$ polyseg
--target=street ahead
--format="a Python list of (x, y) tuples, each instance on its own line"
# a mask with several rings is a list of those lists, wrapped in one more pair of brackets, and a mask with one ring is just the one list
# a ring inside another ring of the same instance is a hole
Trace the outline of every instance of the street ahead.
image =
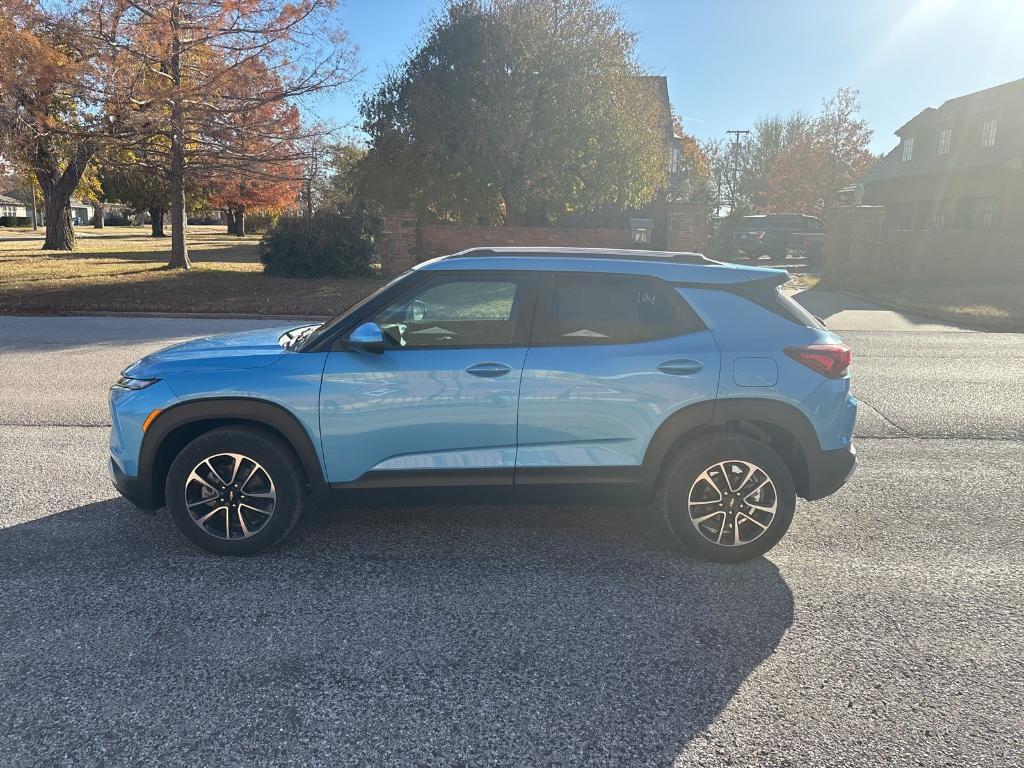
[(0, 689), (0, 765), (188, 764), (193, 765), (672, 765), (1024, 765), (1024, 503), (1024, 336), (965, 332), (881, 312), (841, 296), (813, 293), (801, 298), (854, 348), (854, 391), (862, 403), (857, 432), (861, 467), (847, 488), (820, 503), (801, 502), (789, 536), (766, 558), (737, 568), (699, 563), (677, 554), (635, 511), (596, 509), (410, 509), (307, 516), (286, 545), (257, 559), (215, 558), (189, 547), (165, 516), (142, 514), (116, 496), (105, 472), (106, 389), (124, 364), (175, 339), (257, 325), (238, 321), (83, 318), (0, 318)]

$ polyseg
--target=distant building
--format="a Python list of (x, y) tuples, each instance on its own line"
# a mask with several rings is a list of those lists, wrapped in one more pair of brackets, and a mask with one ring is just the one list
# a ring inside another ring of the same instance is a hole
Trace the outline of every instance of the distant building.
[(94, 207), (82, 201), (72, 200), (70, 204), (72, 219), (76, 225), (83, 225), (92, 223)]
[(937, 108), (927, 107), (895, 132), (901, 143), (858, 180), (863, 187), (863, 204), (886, 206), (886, 227), (895, 230), (989, 230), (1020, 233), (1024, 226), (1024, 78), (949, 100)]
[(28, 218), (31, 214), (23, 201), (8, 196), (0, 195), (0, 224), (6, 223), (4, 220), (15, 218)]

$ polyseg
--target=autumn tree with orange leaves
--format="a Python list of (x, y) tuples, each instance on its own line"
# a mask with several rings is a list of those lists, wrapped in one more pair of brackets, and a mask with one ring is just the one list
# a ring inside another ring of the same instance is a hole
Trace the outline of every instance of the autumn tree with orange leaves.
[(822, 111), (789, 141), (784, 144), (774, 158), (768, 173), (763, 206), (767, 212), (785, 211), (821, 215), (830, 210), (836, 193), (862, 175), (877, 159), (868, 149), (872, 133), (866, 122), (859, 118), (859, 103), (856, 90), (842, 89), (824, 104)]
[[(207, 146), (210, 151), (196, 159), (209, 181), (209, 204), (224, 211), (228, 220), (228, 233), (240, 236), (245, 235), (246, 215), (249, 211), (278, 212), (294, 205), (303, 183), (305, 144), (298, 139), (304, 134), (298, 110), (291, 104), (274, 101), (259, 106), (244, 115), (235, 115), (207, 133)], [(251, 77), (255, 76), (262, 80), (275, 80), (275, 74), (250, 65), (233, 86), (245, 93), (252, 89)]]
[(186, 193), (189, 177), (285, 181), (302, 133), (297, 124), (297, 104), (306, 97), (346, 85), (355, 75), (354, 51), (332, 15), (337, 0), (91, 0), (90, 11), (98, 35), (109, 48), (128, 58), (144, 75), (130, 118), (134, 140), (143, 143), (158, 172), (166, 173), (170, 188), (171, 266), (188, 269), (191, 265), (185, 239)]
[(116, 140), (124, 127), (121, 116), (130, 103), (137, 83), (135, 70), (122, 66), (121, 52), (102, 44), (93, 33), (80, 5), (65, 4), (58, 6), (29, 0), (0, 0), (0, 154), (37, 179), (45, 202), (46, 228), (44, 250), (72, 250), (76, 244), (69, 203), (95, 153), (107, 142)]

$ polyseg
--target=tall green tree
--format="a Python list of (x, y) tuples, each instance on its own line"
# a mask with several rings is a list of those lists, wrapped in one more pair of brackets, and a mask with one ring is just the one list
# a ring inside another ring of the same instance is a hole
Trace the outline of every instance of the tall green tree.
[(467, 222), (543, 223), (562, 214), (586, 211), (605, 205), (640, 207), (650, 202), (667, 181), (666, 110), (635, 60), (635, 37), (614, 7), (595, 0), (454, 0), (428, 22), (422, 41), (400, 69), (388, 77), (362, 103), (363, 128), (370, 138), (369, 152), (362, 164), (366, 195), (382, 205), (408, 207), (445, 219)]

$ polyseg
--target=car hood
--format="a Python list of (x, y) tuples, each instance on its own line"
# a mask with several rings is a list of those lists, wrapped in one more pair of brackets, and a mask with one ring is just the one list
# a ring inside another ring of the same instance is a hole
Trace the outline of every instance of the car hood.
[(125, 375), (134, 378), (159, 378), (164, 374), (194, 371), (235, 370), (258, 368), (271, 365), (288, 352), (284, 345), (289, 339), (284, 335), (299, 330), (309, 324), (259, 329), (237, 333), (203, 337), (170, 346), (146, 356), (135, 362), (124, 371)]

